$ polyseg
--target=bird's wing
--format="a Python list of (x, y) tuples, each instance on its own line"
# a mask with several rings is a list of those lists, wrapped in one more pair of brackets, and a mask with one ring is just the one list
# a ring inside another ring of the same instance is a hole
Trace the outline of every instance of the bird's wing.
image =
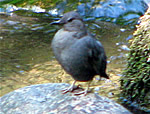
[(92, 65), (96, 72), (98, 74), (103, 77), (108, 78), (107, 74), (105, 73), (107, 61), (106, 58), (107, 60), (104, 49), (101, 43), (97, 40), (93, 38), (91, 40), (86, 43), (88, 43), (87, 45), (89, 49), (89, 53), (88, 60), (91, 65)]

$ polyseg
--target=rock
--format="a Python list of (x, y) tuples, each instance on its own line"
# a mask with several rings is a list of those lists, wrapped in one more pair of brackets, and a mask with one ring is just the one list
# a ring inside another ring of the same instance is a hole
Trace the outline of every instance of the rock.
[(122, 106), (111, 100), (105, 97), (100, 96), (97, 94), (93, 93), (89, 93), (89, 94), (85, 96), (79, 95), (81, 96), (74, 96), (73, 93), (62, 94), (61, 90), (69, 86), (69, 84), (57, 83), (52, 83), (50, 84), (42, 84), (29, 86), (16, 90), (5, 95), (0, 98), (0, 114), (55, 114), (53, 113), (62, 114), (81, 114), (88, 113), (93, 114), (97, 113), (106, 114), (131, 114), (129, 111)]
[[(121, 79), (121, 86), (122, 92), (120, 93), (122, 97), (123, 97), (129, 101), (134, 102), (136, 102), (139, 106), (138, 105), (138, 110), (145, 111), (141, 113), (146, 113), (148, 112), (150, 114), (150, 65), (148, 61), (148, 60), (150, 53), (150, 7), (145, 14), (145, 15), (140, 18), (141, 23), (137, 26), (137, 30), (135, 31), (133, 35), (133, 39), (130, 42), (130, 51), (128, 55), (127, 64), (125, 69), (123, 72), (123, 76)], [(136, 109), (135, 114), (137, 111), (137, 106), (134, 107), (129, 105), (126, 106), (131, 107), (132, 110)], [(127, 103), (123, 101), (125, 105)]]

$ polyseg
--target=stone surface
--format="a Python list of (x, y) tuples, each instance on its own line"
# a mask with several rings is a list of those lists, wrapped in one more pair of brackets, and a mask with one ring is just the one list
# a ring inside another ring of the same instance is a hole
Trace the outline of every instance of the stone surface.
[(111, 100), (105, 97), (100, 96), (95, 93), (89, 93), (89, 94), (85, 96), (79, 95), (81, 96), (76, 96), (75, 97), (73, 93), (62, 94), (61, 90), (69, 86), (69, 84), (57, 83), (51, 83), (47, 84), (42, 84), (29, 86), (22, 88), (19, 89), (5, 95), (0, 98), (0, 114), (57, 114), (82, 114), (80, 113), (85, 114), (83, 113), (90, 114), (99, 114), (97, 113), (106, 114), (131, 114), (129, 111), (122, 106)]

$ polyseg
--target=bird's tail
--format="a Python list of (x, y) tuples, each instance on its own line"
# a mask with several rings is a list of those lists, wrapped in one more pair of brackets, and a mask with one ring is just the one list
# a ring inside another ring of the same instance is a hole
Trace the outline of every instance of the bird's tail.
[(108, 79), (109, 79), (109, 76), (105, 73), (101, 74), (100, 76), (105, 78)]

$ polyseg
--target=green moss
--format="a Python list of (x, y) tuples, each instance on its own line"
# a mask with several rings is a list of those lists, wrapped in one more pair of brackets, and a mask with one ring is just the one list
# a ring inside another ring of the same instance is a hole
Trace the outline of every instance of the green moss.
[[(150, 18), (145, 18), (149, 16), (150, 15), (144, 15), (146, 16), (142, 17), (142, 21), (140, 25), (138, 27), (134, 34), (134, 38), (132, 42), (131, 43), (131, 47), (130, 45), (131, 50), (129, 54), (127, 67), (123, 73), (124, 77), (122, 77), (121, 82), (121, 87), (122, 91), (121, 96), (122, 96), (133, 102), (136, 102), (140, 104), (140, 106), (145, 106), (150, 108), (150, 86), (150, 63), (148, 60), (150, 53), (150, 34), (149, 36), (150, 30), (150, 23), (149, 25)], [(149, 11), (150, 13), (150, 10)]]

